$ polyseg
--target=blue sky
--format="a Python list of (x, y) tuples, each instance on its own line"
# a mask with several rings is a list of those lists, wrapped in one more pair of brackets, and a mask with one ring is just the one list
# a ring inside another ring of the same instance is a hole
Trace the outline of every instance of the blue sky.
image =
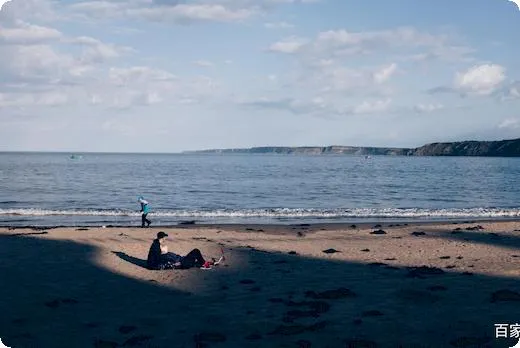
[(83, 1), (13, 0), (2, 6), (0, 17), (0, 150), (162, 152), (217, 148), (263, 146), (341, 145), (413, 147), (430, 142), (476, 139), (499, 139), (520, 137), (520, 74), (518, 35), (520, 31), (520, 9), (508, 0), (417, 1), (413, 0), (88, 0)]

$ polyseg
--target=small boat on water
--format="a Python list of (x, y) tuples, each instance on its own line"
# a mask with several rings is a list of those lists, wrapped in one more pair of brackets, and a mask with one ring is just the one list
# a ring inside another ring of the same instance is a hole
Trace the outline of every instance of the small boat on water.
[(80, 155), (72, 154), (71, 156), (70, 154), (70, 159), (73, 160), (81, 159), (84, 157)]

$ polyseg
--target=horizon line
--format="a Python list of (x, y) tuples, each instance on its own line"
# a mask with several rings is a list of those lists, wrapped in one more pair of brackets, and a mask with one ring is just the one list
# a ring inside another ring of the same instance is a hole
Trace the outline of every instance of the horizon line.
[(229, 150), (263, 148), (315, 148), (338, 147), (367, 148), (407, 149), (414, 149), (432, 144), (441, 144), (467, 142), (495, 142), (520, 140), (520, 138), (510, 138), (512, 139), (488, 140), (469, 140), (447, 141), (439, 141), (424, 143), (421, 145), (413, 147), (393, 146), (374, 146), (352, 145), (300, 145), (296, 146), (278, 145), (264, 145), (260, 146), (238, 147), (216, 148), (208, 148), (196, 150), (184, 150), (160, 152), (146, 151), (148, 152), (130, 151), (94, 151), (72, 150), (0, 150), (0, 153), (45, 153), (68, 154), (146, 154), (183, 154), (187, 152), (200, 152), (204, 151)]

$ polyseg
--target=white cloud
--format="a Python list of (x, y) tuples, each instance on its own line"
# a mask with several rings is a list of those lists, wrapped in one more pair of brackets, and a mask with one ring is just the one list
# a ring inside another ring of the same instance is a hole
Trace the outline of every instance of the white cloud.
[(289, 54), (293, 54), (299, 51), (307, 44), (307, 40), (295, 37), (291, 37), (272, 44), (269, 48), (269, 51), (274, 52)]
[(514, 100), (520, 99), (520, 81), (513, 81), (502, 88), (498, 91), (498, 95), (499, 95), (501, 100), (503, 101)]
[(207, 60), (198, 60), (193, 62), (196, 65), (202, 67), (213, 67), (214, 65), (213, 63)]
[(142, 18), (155, 21), (186, 21), (195, 20), (220, 21), (224, 22), (229, 21), (237, 21), (245, 19), (253, 15), (254, 11), (250, 9), (238, 9), (236, 10), (227, 8), (221, 5), (213, 4), (194, 4), (190, 5), (180, 4), (173, 6), (167, 6), (140, 8), (129, 9), (125, 12), (131, 17)]
[(320, 61), (320, 63), (312, 68), (302, 71), (302, 75), (298, 81), (294, 82), (295, 88), (299, 85), (303, 85), (307, 88), (311, 88), (322, 93), (327, 92), (331, 93), (338, 92), (342, 93), (347, 92), (355, 94), (372, 93), (385, 93), (383, 89), (396, 70), (397, 64), (392, 64), (380, 67), (349, 68), (334, 62), (328, 62)]
[(502, 121), (498, 126), (498, 128), (507, 128), (509, 129), (514, 128), (512, 129), (520, 128), (520, 119), (518, 118), (510, 118)]
[(16, 107), (39, 106), (48, 106), (52, 107), (66, 104), (68, 102), (68, 98), (66, 94), (61, 93), (57, 92), (47, 92), (49, 93), (31, 94), (4, 94), (0, 93), (0, 108)]
[(489, 95), (499, 88), (506, 78), (505, 72), (505, 68), (496, 64), (482, 64), (484, 65), (474, 66), (464, 72), (460, 72), (456, 74), (454, 84), (456, 89), (464, 93), (480, 95)]
[[(411, 27), (398, 27), (400, 28), (376, 31), (351, 32), (344, 29), (322, 31), (313, 38), (294, 38), (282, 40), (271, 45), (271, 51), (282, 53), (294, 53), (298, 51), (306, 55), (308, 60), (343, 58), (347, 56), (375, 54), (384, 51), (386, 55), (400, 55), (412, 60), (437, 59), (447, 59), (451, 60), (464, 58), (473, 50), (455, 41), (453, 37), (443, 34), (432, 34), (420, 31)], [(286, 47), (292, 47), (298, 49), (283, 49)], [(403, 54), (405, 48), (407, 53)], [(282, 49), (272, 49), (273, 47)]]
[(166, 71), (155, 69), (149, 67), (143, 66), (137, 66), (129, 68), (111, 68), (109, 71), (109, 78), (111, 82), (117, 85), (121, 85), (140, 84), (151, 82), (172, 81), (176, 79), (176, 76)]
[(284, 111), (299, 115), (309, 115), (322, 118), (328, 118), (341, 116), (371, 114), (388, 111), (391, 107), (392, 101), (390, 98), (377, 100), (366, 100), (358, 104), (350, 105), (347, 102), (339, 103), (323, 96), (317, 96), (308, 99), (298, 98), (261, 98), (248, 100), (239, 102), (240, 105), (258, 109), (267, 109)]
[(84, 47), (81, 57), (81, 62), (90, 64), (95, 63), (101, 63), (106, 61), (106, 60), (118, 58), (125, 54), (129, 53), (134, 52), (133, 48), (120, 46), (104, 43), (99, 40), (95, 39), (91, 37), (82, 36), (78, 37), (64, 40), (64, 42), (77, 45)]
[(284, 21), (280, 21), (282, 22), (269, 22), (264, 24), (265, 27), (269, 29), (289, 29), (294, 28), (294, 25)]
[(62, 33), (58, 30), (41, 26), (33, 25), (20, 21), (18, 21), (16, 27), (6, 27), (0, 26), (0, 45), (4, 44), (19, 45), (39, 44), (57, 40), (63, 37)]
[(414, 108), (415, 111), (421, 113), (428, 113), (444, 109), (444, 105), (440, 104), (417, 104)]
[(170, 2), (164, 1), (137, 0), (121, 1), (116, 2), (105, 0), (92, 0), (71, 4), (68, 9), (80, 16), (95, 18), (101, 17), (110, 18), (124, 17), (138, 19), (179, 23), (198, 21), (239, 22), (262, 13), (276, 5), (283, 4), (312, 3), (317, 1), (309, 0), (258, 0), (254, 1), (250, 0), (199, 0), (193, 3), (174, 1)]
[(353, 111), (354, 114), (369, 114), (374, 113), (383, 112), (388, 110), (391, 104), (392, 101), (389, 97), (388, 99), (382, 100), (369, 101), (365, 101), (354, 108)]
[(397, 64), (393, 63), (388, 66), (383, 68), (375, 73), (374, 75), (374, 79), (377, 84), (381, 84), (389, 80), (394, 73), (395, 73), (397, 69)]

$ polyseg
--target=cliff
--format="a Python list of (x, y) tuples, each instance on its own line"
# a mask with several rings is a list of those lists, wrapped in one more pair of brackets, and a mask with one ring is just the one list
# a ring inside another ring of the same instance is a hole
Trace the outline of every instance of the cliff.
[(448, 143), (433, 143), (414, 149), (413, 155), (420, 156), (477, 156), (510, 157), (516, 157), (520, 156), (520, 138), (518, 139), (495, 141), (467, 141)]
[(520, 157), (520, 138), (516, 139), (496, 141), (469, 141), (442, 143), (432, 143), (416, 148), (394, 148), (372, 147), (335, 146), (319, 147), (257, 147), (242, 149), (219, 149), (196, 151), (188, 151), (184, 153), (236, 153), (259, 154), (299, 154), (314, 155), (333, 154), (356, 155), (385, 155), (408, 156), (476, 156), (499, 157)]

